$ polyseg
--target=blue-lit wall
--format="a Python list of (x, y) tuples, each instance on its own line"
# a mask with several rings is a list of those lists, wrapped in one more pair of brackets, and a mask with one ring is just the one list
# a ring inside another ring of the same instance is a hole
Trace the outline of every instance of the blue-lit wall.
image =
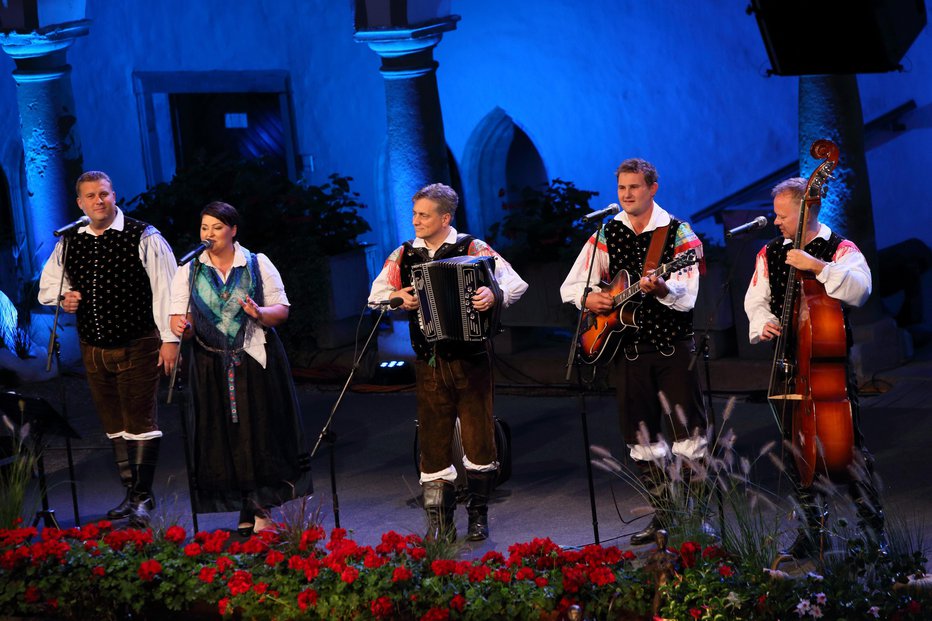
[[(452, 2), (452, 11), (462, 16), (456, 30), (445, 34), (435, 53), (447, 141), (458, 164), (464, 160), (469, 139), (481, 120), (496, 107), (503, 109), (535, 144), (550, 178), (559, 177), (600, 193), (597, 207), (614, 201), (614, 168), (624, 157), (642, 156), (656, 163), (661, 174), (660, 204), (687, 216), (797, 158), (797, 78), (764, 76), (770, 64), (756, 23), (741, 2), (554, 0), (531, 3), (471, 0)], [(288, 70), (292, 83), (297, 151), (314, 157), (313, 182), (322, 182), (332, 171), (353, 176), (374, 228), (384, 229), (386, 216), (377, 180), (386, 127), (383, 83), (376, 54), (353, 40), (352, 3), (348, 0), (272, 0), (249, 2), (170, 0), (87, 0), (90, 34), (78, 40), (68, 52), (86, 167), (109, 171), (121, 196), (133, 196), (146, 188), (137, 105), (131, 78), (133, 71)], [(926, 27), (903, 60), (908, 72), (859, 76), (865, 120), (869, 120), (913, 98), (924, 115), (925, 123), (867, 154), (879, 248), (915, 235), (917, 214), (927, 212), (932, 191), (932, 112), (932, 36)], [(20, 141), (12, 59), (0, 53), (0, 164), (7, 176), (18, 175), (16, 153)], [(697, 227), (719, 236), (718, 226), (708, 219)], [(478, 199), (465, 196), (469, 209), (479, 209)], [(378, 229), (371, 240), (386, 245)]]

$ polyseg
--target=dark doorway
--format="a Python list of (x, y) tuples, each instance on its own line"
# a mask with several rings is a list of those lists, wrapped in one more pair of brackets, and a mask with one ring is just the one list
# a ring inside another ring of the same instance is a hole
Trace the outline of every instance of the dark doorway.
[(288, 175), (286, 136), (281, 107), (281, 99), (278, 93), (174, 93), (169, 96), (172, 116), (176, 161), (178, 169), (219, 157), (235, 159), (256, 159), (261, 158), (284, 175)]

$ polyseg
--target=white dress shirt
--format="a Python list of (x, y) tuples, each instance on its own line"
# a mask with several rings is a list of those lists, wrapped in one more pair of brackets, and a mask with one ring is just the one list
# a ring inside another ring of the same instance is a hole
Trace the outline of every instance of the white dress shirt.
[[(595, 263), (592, 270), (591, 292), (601, 292), (600, 281), (609, 281), (611, 277), (609, 271), (610, 263), (609, 254), (602, 238), (597, 246), (594, 233), (584, 246), (560, 288), (561, 297), (564, 302), (571, 303), (580, 308), (583, 293), (586, 287), (586, 281), (589, 274), (589, 263), (595, 249)], [(678, 311), (685, 312), (693, 309), (698, 294), (699, 284), (699, 270), (692, 266), (670, 275), (665, 281), (669, 292), (666, 296), (656, 298), (660, 303)], [(659, 227), (670, 225), (671, 219), (669, 214), (654, 201), (650, 220), (642, 233), (652, 231)], [(630, 230), (634, 230), (627, 213), (623, 211), (612, 218), (619, 221)], [(631, 278), (640, 278), (640, 274), (631, 274)]]
[[(470, 256), (492, 256), (495, 260), (494, 276), (503, 294), (503, 307), (507, 307), (519, 299), (528, 288), (528, 284), (520, 277), (506, 260), (482, 240), (474, 239), (476, 253)], [(387, 300), (392, 293), (402, 288), (400, 269), (401, 254), (404, 247), (398, 247), (386, 260), (380, 273), (373, 283), (368, 300), (369, 305), (375, 307), (382, 301)], [(434, 253), (421, 238), (415, 238), (411, 245), (416, 248), (426, 248), (430, 257), (433, 258)], [(448, 235), (443, 243), (456, 244), (458, 232), (452, 226)]]
[[(846, 240), (840, 244), (833, 257), (832, 261), (826, 264), (820, 274), (816, 275), (816, 280), (824, 285), (828, 296), (850, 306), (857, 307), (862, 306), (871, 293), (872, 283), (871, 273), (863, 255), (854, 243)], [(765, 247), (758, 253), (755, 263), (755, 270), (745, 296), (744, 307), (749, 320), (749, 339), (752, 344), (758, 343), (765, 325), (769, 322), (779, 324), (780, 320), (770, 310), (771, 292)], [(821, 223), (816, 238), (829, 239), (832, 232), (827, 225)], [(784, 239), (784, 245), (792, 244), (792, 240)]]
[[(176, 271), (177, 263), (171, 248), (156, 228), (149, 225), (143, 231), (139, 244), (139, 257), (148, 276), (152, 293), (152, 305), (153, 319), (159, 331), (162, 343), (177, 343), (180, 339), (171, 332), (168, 313), (169, 307), (169, 294), (173, 276)], [(64, 239), (59, 239), (50, 257), (43, 268), (39, 285), (38, 300), (42, 305), (53, 306), (58, 302), (59, 283), (62, 282), (63, 270), (61, 262)], [(121, 209), (116, 206), (116, 217), (107, 230), (112, 229), (119, 231), (124, 230), (125, 218)], [(88, 225), (77, 229), (76, 235), (98, 235)], [(61, 294), (74, 290), (66, 274), (64, 275)]]
[[(190, 276), (195, 260), (201, 263), (200, 269), (212, 269), (222, 282), (226, 281), (233, 267), (246, 267), (246, 257), (239, 243), (234, 242), (234, 259), (230, 270), (225, 275), (213, 265), (208, 252), (203, 252), (195, 259), (177, 271), (171, 285), (171, 296), (170, 315), (185, 315), (188, 308), (190, 285)], [(264, 307), (279, 304), (290, 306), (279, 271), (263, 253), (257, 253), (257, 262), (262, 285)], [(243, 350), (265, 369), (267, 362), (265, 347), (265, 330), (248, 317)]]

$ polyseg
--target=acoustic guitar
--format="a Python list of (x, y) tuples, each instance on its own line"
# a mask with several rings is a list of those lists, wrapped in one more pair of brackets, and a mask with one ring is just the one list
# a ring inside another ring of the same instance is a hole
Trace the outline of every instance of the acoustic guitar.
[[(602, 282), (602, 291), (612, 295), (612, 310), (606, 314), (598, 314), (585, 309), (582, 321), (582, 331), (579, 341), (579, 354), (582, 361), (587, 364), (594, 364), (604, 357), (606, 351), (612, 352), (605, 358), (605, 362), (611, 360), (622, 343), (630, 340), (639, 328), (638, 315), (643, 298), (639, 285), (639, 277), (632, 280), (627, 270), (620, 270), (610, 284)], [(691, 249), (675, 257), (670, 263), (660, 265), (650, 273), (663, 278), (698, 262), (698, 258), (695, 249)]]

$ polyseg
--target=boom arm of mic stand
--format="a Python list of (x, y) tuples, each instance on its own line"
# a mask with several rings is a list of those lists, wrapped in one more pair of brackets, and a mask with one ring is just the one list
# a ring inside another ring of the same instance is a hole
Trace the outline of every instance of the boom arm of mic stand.
[(322, 441), (330, 435), (330, 427), (336, 412), (358, 368), (360, 363), (368, 348), (379, 326), (382, 319), (388, 310), (383, 306), (378, 317), (371, 330), (369, 335), (358, 356), (354, 361), (351, 371), (337, 399), (310, 455), (313, 460), (317, 452)]

